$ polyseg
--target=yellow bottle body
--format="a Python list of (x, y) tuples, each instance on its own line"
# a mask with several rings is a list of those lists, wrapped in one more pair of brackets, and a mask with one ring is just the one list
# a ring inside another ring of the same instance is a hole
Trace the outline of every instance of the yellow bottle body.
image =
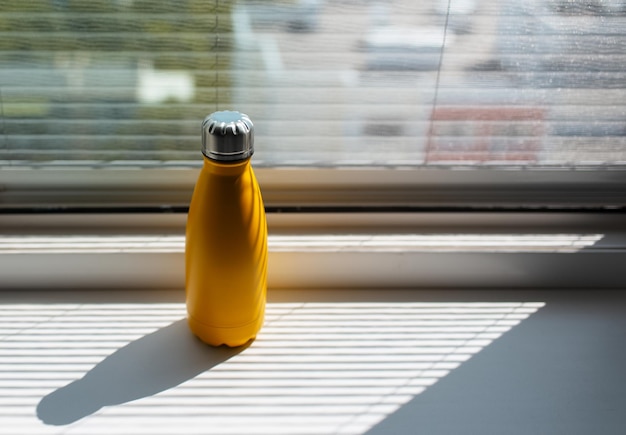
[(202, 341), (212, 345), (240, 346), (255, 338), (263, 323), (266, 299), (267, 265), (267, 223), (261, 193), (249, 159), (231, 163), (216, 162), (205, 157), (203, 166), (196, 184), (190, 205), (186, 230), (186, 299), (189, 327)]

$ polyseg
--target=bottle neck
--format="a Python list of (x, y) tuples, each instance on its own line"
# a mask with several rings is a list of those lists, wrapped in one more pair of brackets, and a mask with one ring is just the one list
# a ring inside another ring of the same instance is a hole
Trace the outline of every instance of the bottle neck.
[(251, 158), (249, 158), (242, 160), (230, 162), (222, 162), (210, 159), (204, 156), (203, 170), (209, 171), (209, 172), (217, 175), (226, 176), (236, 176), (240, 175), (249, 169), (250, 167)]

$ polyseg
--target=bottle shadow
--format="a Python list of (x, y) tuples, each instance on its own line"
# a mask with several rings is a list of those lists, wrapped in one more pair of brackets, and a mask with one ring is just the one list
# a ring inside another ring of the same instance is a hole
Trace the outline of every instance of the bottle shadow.
[(118, 405), (165, 391), (195, 377), (227, 360), (247, 348), (250, 343), (234, 348), (224, 346), (212, 347), (203, 343), (189, 332), (185, 318), (145, 336), (117, 350), (95, 366), (80, 379), (56, 390), (44, 397), (37, 406), (37, 416), (44, 423), (50, 425), (67, 425), (94, 413), (105, 406)]

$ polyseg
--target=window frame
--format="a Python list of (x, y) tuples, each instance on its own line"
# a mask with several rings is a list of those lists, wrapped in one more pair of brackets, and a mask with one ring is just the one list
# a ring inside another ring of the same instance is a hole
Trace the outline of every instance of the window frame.
[[(459, 161), (458, 165), (301, 167), (293, 166), (255, 167), (269, 216), (270, 231), (299, 232), (399, 231), (416, 232), (429, 228), (444, 214), (450, 220), (447, 231), (458, 231), (467, 227), (464, 221), (473, 220), (473, 230), (500, 228), (495, 222), (512, 218), (511, 212), (522, 213), (518, 217), (526, 231), (558, 231), (576, 215), (582, 219), (582, 227), (592, 232), (606, 223), (595, 214), (602, 216), (626, 211), (626, 162), (568, 167), (483, 165), (472, 167)], [(184, 217), (199, 170), (201, 156), (198, 150), (198, 161), (166, 163), (143, 162), (103, 163), (90, 168), (79, 163), (40, 164), (5, 161), (0, 172), (0, 223), (5, 233), (26, 234), (70, 234), (85, 233), (106, 234), (142, 232), (184, 232)], [(452, 254), (448, 255), (400, 252), (389, 254), (343, 252), (330, 255), (309, 254), (305, 252), (272, 254), (292, 275), (274, 282), (278, 286), (401, 286), (422, 285), (459, 286), (540, 285), (582, 285), (619, 286), (626, 281), (619, 264), (623, 264), (625, 250), (621, 245), (614, 252), (586, 253), (575, 256), (556, 254), (546, 257), (532, 253), (518, 256)], [(1, 276), (12, 276), (27, 287), (48, 287), (52, 279), (59, 286), (137, 286), (150, 287), (179, 282), (181, 256), (171, 258), (149, 255), (83, 256), (79, 254), (57, 257), (53, 255), (9, 255)], [(111, 277), (110, 268), (116, 265), (128, 271), (119, 280)], [(163, 279), (170, 260), (179, 266), (173, 277)], [(547, 266), (554, 266), (559, 275), (540, 273), (533, 279), (534, 274)], [(523, 270), (524, 274), (511, 281), (505, 270)], [(336, 279), (320, 280), (321, 271)], [(581, 280), (592, 268), (596, 276)], [(364, 274), (357, 279), (354, 272), (360, 270)], [(437, 272), (428, 276), (429, 268), (435, 268)], [(494, 279), (482, 278), (496, 272)], [(459, 272), (450, 273), (450, 264)], [(306, 277), (297, 274), (308, 270)], [(564, 212), (556, 218), (554, 211)], [(439, 58), (444, 56), (444, 43)]]
[[(269, 168), (256, 168), (268, 214), (268, 230), (271, 235), (432, 234), (541, 234), (605, 235), (608, 243), (574, 252), (509, 252), (505, 251), (433, 252), (398, 248), (381, 252), (340, 247), (331, 252), (316, 252), (297, 245), (292, 251), (269, 251), (268, 288), (369, 288), (454, 288), (495, 289), (504, 288), (584, 288), (623, 289), (626, 285), (626, 222), (623, 218), (626, 201), (626, 171), (614, 169), (594, 170), (534, 169), (518, 170), (424, 168)], [(23, 236), (48, 235), (75, 238), (85, 235), (102, 237), (125, 235), (184, 235), (188, 203), (199, 168), (144, 169), (134, 168), (85, 169), (14, 169), (0, 172), (0, 227), (3, 235)], [(48, 289), (53, 290), (184, 288), (184, 252), (28, 253), (0, 252), (0, 290)]]
[[(254, 169), (260, 184), (266, 208), (270, 211), (306, 209), (404, 209), (408, 210), (433, 209), (621, 209), (626, 206), (626, 168), (621, 166), (561, 168), (531, 167), (408, 167), (259, 167)], [(77, 167), (38, 168), (6, 167), (0, 173), (0, 212), (40, 212), (88, 210), (100, 211), (149, 210), (186, 210), (200, 169), (196, 167), (149, 168), (112, 166), (100, 169)]]

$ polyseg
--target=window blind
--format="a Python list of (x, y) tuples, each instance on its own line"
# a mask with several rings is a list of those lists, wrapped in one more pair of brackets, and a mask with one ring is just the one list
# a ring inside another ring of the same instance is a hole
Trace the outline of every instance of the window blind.
[(262, 166), (290, 165), (323, 166), (362, 165), (621, 167), (626, 161), (626, 0), (428, 0), (354, 0), (334, 1), (312, 0), (3, 0), (0, 6), (0, 166), (65, 165), (110, 166), (121, 165), (199, 165), (199, 122), (213, 110), (237, 109), (248, 114), (255, 122), (257, 151), (255, 163)]

